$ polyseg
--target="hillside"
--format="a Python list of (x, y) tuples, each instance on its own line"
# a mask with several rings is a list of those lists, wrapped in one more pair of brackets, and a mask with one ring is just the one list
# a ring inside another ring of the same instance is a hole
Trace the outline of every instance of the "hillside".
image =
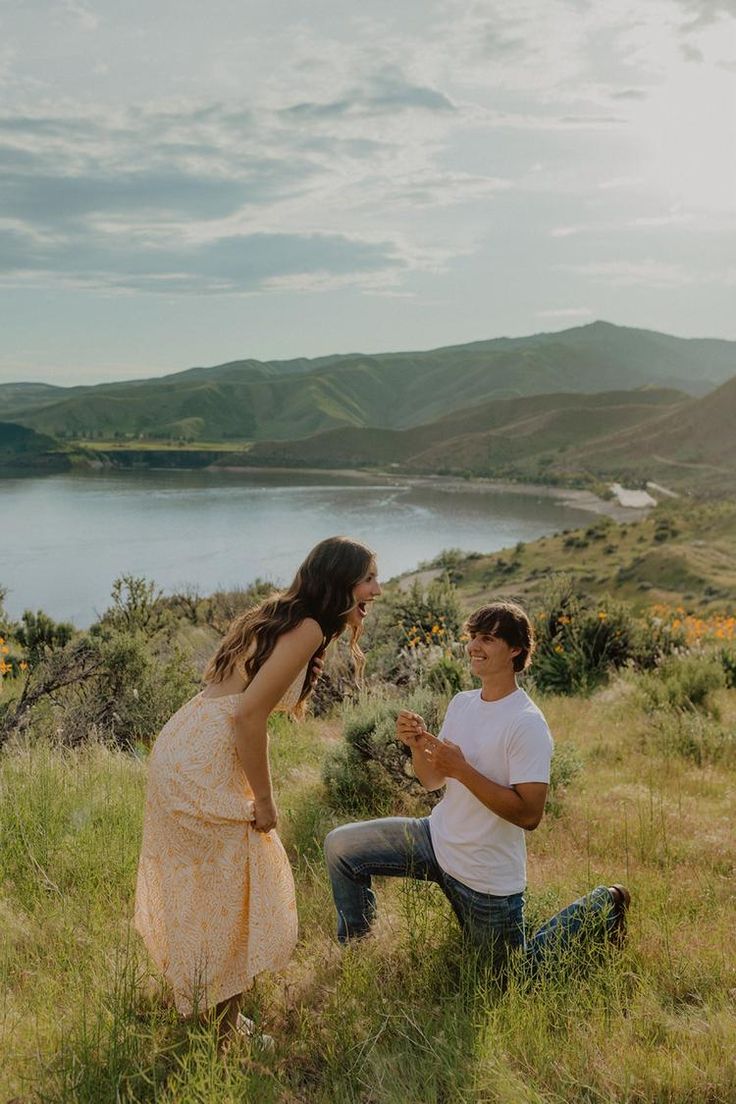
[(265, 363), (249, 360), (208, 368), (196, 368), (162, 378), (64, 389), (49, 402), (24, 403), (0, 391), (0, 416), (52, 435), (81, 438), (143, 435), (159, 439), (287, 441), (335, 428), (403, 429), (424, 425), (472, 403), (557, 392), (588, 393), (653, 386), (682, 388), (691, 394), (702, 394), (736, 373), (736, 342), (685, 339), (598, 322), (562, 332), (510, 339), (504, 338), (429, 351), (370, 355), (356, 354)]
[(567, 464), (594, 472), (612, 474), (625, 479), (635, 478), (645, 471), (648, 478), (679, 487), (684, 486), (704, 492), (732, 494), (736, 489), (736, 376), (710, 394), (683, 404), (647, 423), (643, 432), (624, 430), (606, 439), (571, 452), (565, 459)]
[(683, 392), (667, 389), (644, 389), (637, 391), (606, 392), (590, 395), (568, 393), (546, 394), (521, 398), (492, 400), (457, 411), (435, 421), (408, 430), (346, 429), (329, 431), (294, 442), (257, 442), (247, 453), (247, 463), (290, 466), (355, 467), (377, 465), (394, 465), (408, 472), (467, 471), (480, 475), (517, 473), (518, 460), (525, 460), (543, 474), (551, 451), (559, 451), (658, 418), (662, 410), (674, 411), (691, 402)]
[(552, 571), (571, 575), (579, 592), (594, 596), (611, 595), (647, 608), (657, 603), (701, 610), (736, 610), (736, 504), (728, 502), (694, 504), (685, 500), (669, 500), (642, 520), (618, 525), (603, 517), (582, 529), (564, 532), (487, 555), (452, 553), (441, 556), (434, 566), (438, 570), (448, 566), (459, 588), (464, 605), (468, 610), (488, 599), (489, 594), (510, 596), (532, 605), (542, 596)]
[(70, 459), (56, 441), (23, 426), (7, 422), (0, 422), (0, 471), (10, 471), (31, 469), (56, 471), (70, 468)]

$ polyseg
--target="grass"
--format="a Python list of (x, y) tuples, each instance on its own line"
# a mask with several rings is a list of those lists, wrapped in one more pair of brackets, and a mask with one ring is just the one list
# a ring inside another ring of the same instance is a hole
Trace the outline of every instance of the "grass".
[(93, 451), (107, 452), (112, 451), (118, 452), (122, 451), (143, 452), (153, 451), (160, 452), (170, 451), (177, 452), (242, 452), (248, 449), (253, 442), (249, 440), (237, 441), (180, 441), (131, 438), (133, 439), (98, 438), (90, 439), (80, 437), (69, 444)]
[(595, 595), (610, 594), (642, 607), (662, 603), (706, 610), (732, 609), (736, 604), (736, 565), (732, 551), (736, 537), (736, 505), (729, 501), (698, 503), (679, 501), (666, 503), (641, 520), (617, 525), (606, 519), (592, 520), (590, 524), (575, 531), (565, 531), (488, 555), (455, 558), (452, 569), (464, 606), (470, 610), (486, 600), (490, 589), (496, 594), (514, 595), (533, 605), (549, 579), (550, 566), (571, 576), (580, 592)]
[[(275, 1055), (245, 1049), (223, 1065), (216, 1057), (212, 1033), (177, 1019), (130, 926), (146, 771), (145, 762), (95, 744), (70, 753), (42, 745), (9, 747), (0, 759), (0, 927), (2, 931), (0, 1027), (0, 1101), (102, 1103), (109, 1101), (215, 1104), (234, 1102), (328, 1104), (675, 1104), (723, 1104), (736, 1098), (736, 974), (732, 952), (736, 850), (733, 833), (736, 758), (731, 750), (697, 764), (661, 736), (665, 719), (646, 713), (629, 679), (612, 684), (593, 698), (548, 698), (542, 703), (560, 746), (573, 747), (585, 765), (564, 796), (560, 816), (547, 818), (529, 840), (530, 919), (540, 920), (597, 882), (624, 881), (634, 897), (627, 948), (577, 963), (529, 988), (516, 978), (502, 996), (485, 984), (462, 954), (454, 922), (442, 894), (430, 887), (386, 880), (378, 886), (381, 913), (374, 938), (341, 953), (334, 940), (332, 906), (321, 856), (321, 840), (337, 819), (325, 805), (318, 766), (341, 732), (340, 716), (296, 725), (279, 718), (273, 728), (273, 760), (284, 839), (293, 860), (300, 911), (301, 940), (285, 976), (262, 978), (248, 996), (247, 1011), (280, 1040)], [(718, 690), (716, 703), (724, 731), (734, 732), (736, 691)]]

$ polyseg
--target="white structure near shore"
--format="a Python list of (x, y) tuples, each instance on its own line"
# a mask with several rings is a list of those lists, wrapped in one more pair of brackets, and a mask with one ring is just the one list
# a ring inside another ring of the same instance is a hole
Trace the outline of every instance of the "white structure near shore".
[(621, 506), (629, 508), (640, 509), (650, 508), (657, 505), (656, 500), (646, 490), (637, 490), (627, 489), (623, 487), (618, 483), (611, 484), (611, 490)]

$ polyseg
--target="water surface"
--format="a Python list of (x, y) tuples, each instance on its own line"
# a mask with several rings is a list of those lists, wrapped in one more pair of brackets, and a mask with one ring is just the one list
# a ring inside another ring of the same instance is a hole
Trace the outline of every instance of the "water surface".
[(146, 576), (168, 591), (192, 583), (204, 594), (216, 589), (247, 584), (259, 576), (280, 583), (288, 580), (308, 549), (321, 538), (342, 532), (364, 541), (377, 550), (381, 577), (387, 579), (433, 557), (448, 546), (486, 552), (586, 522), (590, 515), (547, 497), (497, 491), (482, 492), (443, 483), (415, 485), (377, 478), (369, 481), (330, 474), (145, 470), (92, 472), (0, 479), (0, 584), (8, 588), (6, 607), (15, 618), (28, 606), (85, 627), (107, 606), (112, 582), (122, 572)]

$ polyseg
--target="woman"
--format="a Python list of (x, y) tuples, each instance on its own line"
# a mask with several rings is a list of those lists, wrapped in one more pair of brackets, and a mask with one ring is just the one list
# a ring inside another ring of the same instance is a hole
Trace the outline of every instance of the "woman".
[(206, 688), (181, 708), (162, 729), (151, 752), (142, 848), (136, 891), (135, 924), (157, 966), (171, 984), (177, 1009), (182, 1013), (215, 1009), (223, 1044), (235, 1030), (249, 1031), (250, 1021), (239, 1015), (239, 998), (260, 972), (285, 966), (298, 938), (293, 876), (276, 828), (277, 820), (269, 766), (267, 722), (272, 710), (302, 712), (327, 645), (349, 627), (356, 674), (360, 677), (364, 657), (357, 644), (369, 603), (380, 594), (374, 554), (365, 546), (342, 536), (321, 541), (301, 564), (290, 587), (234, 619), (205, 672)]

